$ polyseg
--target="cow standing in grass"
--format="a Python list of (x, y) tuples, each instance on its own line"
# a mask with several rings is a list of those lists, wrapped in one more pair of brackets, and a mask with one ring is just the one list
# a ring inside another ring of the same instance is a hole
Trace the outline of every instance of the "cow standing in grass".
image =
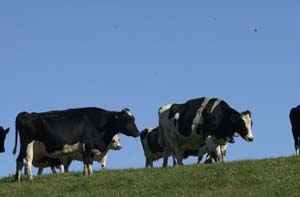
[(248, 111), (241, 113), (238, 112), (232, 108), (223, 100), (214, 98), (214, 99), (204, 97), (201, 98), (190, 100), (182, 104), (169, 104), (160, 108), (159, 115), (160, 144), (163, 144), (164, 150), (164, 159), (163, 166), (167, 167), (167, 159), (170, 154), (174, 156), (179, 164), (183, 165), (182, 161), (184, 157), (184, 150), (192, 150), (199, 149), (198, 156), (200, 160), (205, 153), (209, 152), (216, 161), (222, 161), (222, 156), (220, 146), (224, 146), (229, 140), (231, 142), (236, 132), (244, 139), (249, 142), (253, 141), (254, 138), (251, 129), (252, 126), (251, 113)]
[(294, 141), (294, 145), (296, 153), (296, 156), (299, 156), (300, 140), (300, 105), (299, 105), (296, 107), (291, 109), (289, 116), (292, 128), (292, 132)]
[(119, 132), (128, 136), (139, 137), (139, 132), (136, 126), (134, 117), (127, 108), (120, 112), (110, 111), (98, 108), (79, 108), (60, 111), (53, 111), (42, 113), (30, 113), (24, 112), (17, 115), (16, 122), (16, 132), (15, 145), (13, 153), (16, 153), (18, 134), (20, 137), (20, 151), (16, 163), (16, 180), (20, 182), (23, 165), (27, 166), (26, 167), (27, 174), (30, 180), (33, 178), (32, 174), (33, 146), (35, 141), (39, 141), (44, 145), (44, 149), (42, 150), (47, 157), (59, 159), (81, 151), (84, 165), (84, 175), (93, 175), (92, 166), (94, 155), (100, 154), (105, 151), (111, 142), (112, 138)]

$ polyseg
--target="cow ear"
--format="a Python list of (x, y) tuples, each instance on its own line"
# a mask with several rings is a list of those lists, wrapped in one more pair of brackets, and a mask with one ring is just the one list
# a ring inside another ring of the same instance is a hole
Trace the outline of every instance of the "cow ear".
[(248, 114), (251, 118), (251, 113), (248, 109), (246, 112), (246, 114)]
[(4, 130), (4, 133), (7, 134), (9, 132), (10, 128), (6, 128), (8, 129)]
[(172, 106), (169, 112), (169, 114), (168, 119), (169, 119), (173, 118), (178, 111), (176, 107), (174, 106)]

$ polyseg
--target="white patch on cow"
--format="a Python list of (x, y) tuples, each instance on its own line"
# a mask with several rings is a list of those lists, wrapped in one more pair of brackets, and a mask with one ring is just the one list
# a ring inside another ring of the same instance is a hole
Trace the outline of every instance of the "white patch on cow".
[(249, 114), (245, 114), (241, 116), (245, 124), (248, 131), (248, 133), (246, 137), (245, 137), (247, 141), (253, 141), (254, 137), (252, 133), (252, 128), (251, 130), (252, 125), (252, 121), (250, 116)]
[(111, 150), (120, 150), (122, 147), (120, 143), (120, 139), (118, 134), (116, 134), (112, 139), (112, 141), (109, 147)]
[[(76, 143), (72, 145), (64, 145), (62, 149), (63, 150), (55, 151), (56, 152), (49, 154), (52, 156), (60, 156), (67, 155), (72, 153), (77, 152), (83, 149), (84, 149), (84, 145), (79, 142)], [(93, 150), (91, 151), (95, 151), (96, 154), (99, 150)]]
[(27, 145), (26, 152), (26, 159), (25, 157), (24, 162), (26, 169), (27, 174), (30, 180), (32, 180), (33, 179), (32, 170), (33, 153), (33, 148), (34, 142), (33, 140), (31, 143)]
[(130, 111), (126, 110), (126, 112), (131, 118), (133, 116)]
[(222, 100), (221, 99), (217, 99), (214, 103), (210, 111), (210, 113), (213, 113), (214, 109), (220, 104)]
[(173, 104), (167, 104), (163, 106), (162, 106), (159, 111), (159, 115), (160, 114), (170, 109), (172, 105)]
[(61, 173), (64, 173), (65, 171), (64, 169), (64, 165), (62, 163), (60, 166), (59, 164), (59, 169)]
[(300, 147), (296, 148), (296, 156), (299, 156), (299, 148)]
[(197, 111), (196, 115), (193, 120), (192, 127), (191, 126), (192, 130), (192, 135), (197, 133), (196, 132), (196, 131), (199, 125), (203, 124), (203, 120), (202, 113), (204, 109), (208, 103), (210, 99), (208, 98), (204, 98), (204, 100), (201, 105), (199, 109)]
[(174, 117), (176, 121), (177, 120), (180, 118), (180, 114), (178, 113), (176, 113)]

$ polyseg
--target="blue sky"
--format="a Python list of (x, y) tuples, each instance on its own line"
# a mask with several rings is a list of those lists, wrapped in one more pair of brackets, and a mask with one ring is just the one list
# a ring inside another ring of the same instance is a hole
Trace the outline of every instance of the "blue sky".
[[(253, 114), (255, 142), (248, 143), (240, 139), (228, 147), (228, 160), (255, 159), (294, 155), (293, 141), (288, 116), (290, 108), (299, 104), (300, 96), (298, 89), (300, 68), (299, 62), (300, 37), (299, 14), (300, 2), (295, 0), (287, 1), (195, 1), (129, 1), (111, 1), (0, 1), (0, 66), (1, 70), (0, 89), (2, 93), (0, 105), (0, 125), (12, 128), (6, 140), (6, 153), (0, 155), (1, 166), (0, 177), (15, 173), (15, 157), (11, 153), (14, 142), (14, 119), (20, 111), (39, 112), (51, 110), (90, 106), (100, 107), (109, 110), (120, 110), (126, 107), (130, 108), (135, 117), (139, 129), (157, 126), (157, 109), (167, 103), (184, 102), (189, 99), (205, 96), (222, 98), (238, 111), (249, 109)], [(145, 162), (140, 140), (121, 136), (122, 150), (110, 153), (108, 168), (142, 168)], [(82, 170), (82, 164), (76, 161), (72, 166), (72, 170)], [(195, 162), (195, 157), (184, 162), (188, 164)], [(100, 169), (99, 164), (95, 164), (93, 169)], [(162, 162), (157, 162), (155, 166), (160, 166)]]

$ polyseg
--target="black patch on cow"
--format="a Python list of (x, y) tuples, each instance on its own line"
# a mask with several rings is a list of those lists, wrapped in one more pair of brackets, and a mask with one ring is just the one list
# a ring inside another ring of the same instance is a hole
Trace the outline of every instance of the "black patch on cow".
[(162, 148), (158, 142), (159, 131), (157, 127), (150, 132), (146, 129), (141, 132), (141, 139), (144, 149), (143, 139), (147, 138), (149, 150), (153, 153), (160, 153), (164, 152), (163, 146)]

